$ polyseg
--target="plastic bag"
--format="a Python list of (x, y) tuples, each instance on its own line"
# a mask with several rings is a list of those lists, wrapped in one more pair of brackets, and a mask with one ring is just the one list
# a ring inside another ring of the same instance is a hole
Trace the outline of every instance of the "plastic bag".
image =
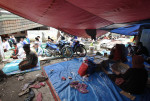
[(3, 68), (2, 70), (5, 74), (8, 73), (19, 70), (19, 63), (8, 63), (10, 64), (6, 64)]

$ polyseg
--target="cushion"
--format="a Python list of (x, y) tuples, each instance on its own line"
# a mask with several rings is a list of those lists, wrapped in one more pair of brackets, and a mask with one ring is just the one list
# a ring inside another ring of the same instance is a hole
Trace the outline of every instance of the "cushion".
[(88, 67), (89, 66), (85, 63), (82, 63), (78, 71), (78, 73), (81, 77), (82, 76), (86, 75)]

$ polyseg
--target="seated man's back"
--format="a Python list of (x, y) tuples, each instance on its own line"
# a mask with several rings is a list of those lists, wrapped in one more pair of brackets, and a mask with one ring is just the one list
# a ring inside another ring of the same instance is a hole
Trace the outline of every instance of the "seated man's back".
[(24, 45), (24, 47), (23, 47), (26, 54), (26, 59), (22, 61), (19, 65), (19, 69), (22, 70), (24, 70), (32, 68), (36, 66), (38, 62), (38, 55), (37, 57), (36, 53), (32, 52), (30, 49), (30, 45), (26, 44), (28, 45)]

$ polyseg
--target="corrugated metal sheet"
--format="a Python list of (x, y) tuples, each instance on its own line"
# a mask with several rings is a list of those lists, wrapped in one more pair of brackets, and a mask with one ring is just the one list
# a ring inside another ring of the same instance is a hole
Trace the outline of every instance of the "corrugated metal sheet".
[(0, 9), (0, 35), (7, 34), (9, 34), (17, 32), (26, 30), (34, 28), (43, 26), (43, 25), (33, 22), (18, 16), (11, 13), (7, 11)]
[(0, 35), (7, 34), (9, 34), (17, 32), (26, 30), (34, 28), (43, 26), (43, 25), (35, 23), (25, 19), (18, 19), (14, 20), (10, 20), (0, 21), (0, 27), (1, 25), (0, 30)]

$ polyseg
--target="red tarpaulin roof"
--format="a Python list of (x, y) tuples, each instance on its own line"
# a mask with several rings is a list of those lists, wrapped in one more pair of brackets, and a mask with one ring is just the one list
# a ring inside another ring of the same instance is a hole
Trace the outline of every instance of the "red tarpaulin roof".
[[(150, 18), (150, 8), (149, 3), (150, 5), (150, 0), (98, 0), (0, 0), (0, 7), (5, 9), (13, 13), (33, 21), (41, 24), (57, 28), (74, 35), (85, 37), (89, 37), (88, 36), (85, 31), (85, 29), (96, 29), (115, 23), (122, 23), (136, 21), (142, 20)], [(104, 31), (98, 31), (98, 36), (105, 33)]]

